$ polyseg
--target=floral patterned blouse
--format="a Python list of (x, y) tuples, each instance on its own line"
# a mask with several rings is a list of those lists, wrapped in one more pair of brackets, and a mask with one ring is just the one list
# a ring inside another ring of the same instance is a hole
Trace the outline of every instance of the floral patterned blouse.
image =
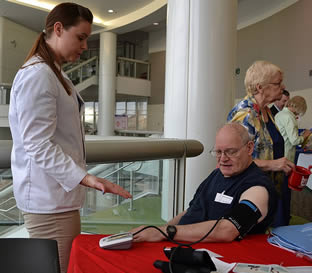
[[(243, 125), (247, 129), (251, 139), (253, 139), (255, 144), (253, 154), (253, 159), (274, 160), (273, 143), (270, 133), (267, 128), (266, 124), (264, 120), (259, 107), (254, 97), (255, 96), (247, 95), (244, 99), (235, 105), (228, 115), (227, 120), (229, 122), (237, 122)], [(274, 175), (271, 171), (272, 178), (279, 186), (282, 181), (283, 177), (283, 172), (275, 172)], [(277, 129), (275, 122), (268, 107), (267, 106), (268, 119), (269, 117)]]

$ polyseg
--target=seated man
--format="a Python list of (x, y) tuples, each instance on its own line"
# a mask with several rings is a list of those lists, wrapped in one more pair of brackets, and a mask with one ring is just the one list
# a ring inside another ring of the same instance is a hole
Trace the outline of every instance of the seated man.
[[(273, 220), (276, 206), (277, 195), (273, 184), (265, 173), (253, 162), (252, 155), (254, 144), (249, 138), (247, 130), (241, 125), (237, 123), (231, 123), (224, 126), (217, 132), (216, 137), (215, 148), (210, 152), (217, 158), (218, 166), (201, 184), (197, 190), (193, 199), (190, 203), (188, 209), (175, 217), (164, 226), (159, 228), (172, 239), (180, 241), (188, 241), (192, 242), (201, 239), (214, 225), (218, 219), (221, 219), (211, 233), (203, 242), (230, 242), (236, 239), (242, 239), (245, 234), (250, 233), (264, 233)], [(167, 239), (157, 230), (152, 228), (148, 228), (134, 236), (134, 241), (138, 242), (143, 241), (155, 242)], [(133, 234), (142, 228), (142, 226), (131, 230)]]

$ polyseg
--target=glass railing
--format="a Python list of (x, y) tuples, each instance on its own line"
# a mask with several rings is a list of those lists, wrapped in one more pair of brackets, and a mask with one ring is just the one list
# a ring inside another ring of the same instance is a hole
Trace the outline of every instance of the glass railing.
[(95, 56), (85, 61), (79, 63), (67, 64), (67, 65), (63, 67), (64, 72), (67, 74), (73, 83), (75, 85), (79, 84), (92, 77), (98, 75), (98, 58), (99, 57)]
[[(99, 57), (95, 56), (85, 61), (81, 61), (73, 63), (66, 64), (62, 67), (64, 71), (69, 77), (75, 85), (76, 85), (95, 75), (98, 75), (98, 58)], [(150, 63), (144, 61), (122, 57), (117, 57), (117, 76), (130, 77), (140, 79), (150, 80)]]
[(148, 80), (150, 80), (150, 63), (144, 61), (133, 59), (121, 57), (117, 57), (117, 76), (131, 77), (136, 78)]
[(164, 177), (162, 172), (163, 160), (156, 160), (154, 161), (130, 162), (98, 165), (89, 171), (91, 174), (95, 169), (103, 168), (102, 174), (98, 174), (98, 176), (105, 178), (123, 187), (131, 193), (133, 197), (132, 199), (125, 199), (117, 195), (107, 194), (103, 195), (99, 192), (93, 189), (88, 189), (84, 208), (81, 210), (82, 228), (82, 232), (97, 233), (113, 233), (125, 231), (142, 224), (157, 225), (165, 223), (165, 221), (162, 217), (162, 211), (167, 209), (162, 206), (162, 193)]
[(23, 219), (20, 210), (16, 206), (15, 199), (13, 195), (12, 176), (10, 169), (0, 169), (0, 235), (7, 232), (15, 227), (23, 224)]
[[(86, 141), (88, 172), (97, 176), (105, 178), (127, 189), (132, 195), (133, 199), (126, 199), (109, 193), (103, 194), (93, 189), (87, 189), (84, 207), (81, 210), (82, 231), (90, 233), (115, 233), (125, 231), (140, 225), (161, 225), (184, 209), (184, 170), (185, 158), (196, 156), (202, 152), (203, 147), (198, 141), (192, 140), (146, 139), (141, 138), (137, 139), (129, 138), (120, 139), (120, 137), (103, 140), (91, 139)], [(2, 235), (7, 230), (24, 223), (20, 212), (16, 206), (12, 190), (12, 175), (9, 169), (3, 169), (10, 165), (10, 141), (0, 141), (0, 150), (1, 156), (0, 169), (0, 224)]]
[(0, 83), (0, 105), (2, 105), (9, 104), (10, 98), (10, 96), (11, 84), (7, 83)]

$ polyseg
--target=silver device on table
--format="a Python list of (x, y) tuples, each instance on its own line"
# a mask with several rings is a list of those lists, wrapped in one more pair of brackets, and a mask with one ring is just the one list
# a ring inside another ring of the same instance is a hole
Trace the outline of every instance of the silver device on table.
[(116, 234), (106, 237), (101, 238), (99, 241), (99, 246), (104, 249), (129, 249), (132, 245), (133, 238), (133, 234), (129, 232), (124, 232), (126, 233), (120, 233)]

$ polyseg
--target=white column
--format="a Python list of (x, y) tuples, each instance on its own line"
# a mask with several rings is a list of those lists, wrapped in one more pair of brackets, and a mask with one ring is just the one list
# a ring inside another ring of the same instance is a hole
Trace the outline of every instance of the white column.
[(115, 104), (116, 75), (116, 58), (117, 38), (116, 34), (109, 32), (102, 32), (100, 36), (99, 77), (99, 85), (98, 126), (98, 135), (107, 136), (114, 135), (114, 126)]
[(186, 208), (199, 184), (203, 181), (216, 166), (216, 160), (209, 155), (209, 151), (214, 145), (216, 129), (226, 122), (226, 116), (231, 108), (234, 95), (234, 75), (236, 48), (237, 0), (168, 0), (167, 31), (166, 66), (164, 137), (169, 138), (183, 138), (199, 140), (204, 146), (203, 154), (195, 158), (188, 159), (186, 165), (186, 185), (185, 204)]

